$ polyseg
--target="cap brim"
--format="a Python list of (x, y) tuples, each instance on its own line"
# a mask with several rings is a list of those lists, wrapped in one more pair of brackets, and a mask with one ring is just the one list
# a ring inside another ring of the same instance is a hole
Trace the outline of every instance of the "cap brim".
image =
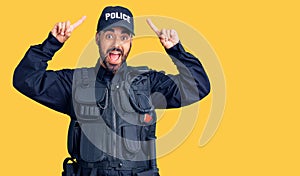
[(128, 30), (131, 34), (135, 35), (133, 30), (130, 25), (129, 25), (127, 21), (123, 20), (116, 22), (104, 28), (103, 30), (105, 30), (115, 27), (122, 27)]

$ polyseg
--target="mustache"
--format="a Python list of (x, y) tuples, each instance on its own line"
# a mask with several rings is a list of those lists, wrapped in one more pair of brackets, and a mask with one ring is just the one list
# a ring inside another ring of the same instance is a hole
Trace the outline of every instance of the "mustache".
[(121, 53), (122, 56), (124, 54), (122, 50), (118, 48), (113, 47), (113, 48), (107, 50), (107, 56), (110, 52), (115, 51), (117, 51)]

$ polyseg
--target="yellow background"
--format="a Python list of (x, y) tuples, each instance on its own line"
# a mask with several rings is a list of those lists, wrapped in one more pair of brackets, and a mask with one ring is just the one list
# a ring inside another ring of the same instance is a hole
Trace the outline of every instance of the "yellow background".
[[(246, 175), (300, 175), (299, 108), (299, 48), (300, 32), (299, 23), (299, 5), (296, 0), (274, 1), (239, 1), (235, 0), (219, 1), (188, 0), (182, 1), (132, 0), (126, 1), (114, 0), (82, 1), (58, 0), (46, 1), (29, 0), (25, 1), (9, 1), (1, 2), (1, 53), (0, 75), (1, 83), (0, 93), (1, 101), (1, 124), (0, 133), (1, 137), (0, 160), (1, 175), (60, 175), (62, 168), (62, 161), (67, 156), (66, 143), (66, 136), (68, 124), (68, 117), (53, 111), (40, 105), (18, 93), (12, 86), (12, 75), (14, 69), (30, 45), (39, 43), (43, 41), (52, 27), (56, 22), (69, 19), (74, 22), (83, 15), (87, 15), (87, 20), (74, 33), (72, 37), (49, 65), (51, 69), (67, 68), (76, 66), (77, 60), (83, 49), (94, 35), (97, 21), (102, 8), (107, 5), (123, 5), (129, 7), (133, 12), (135, 16), (154, 15), (168, 16), (182, 21), (192, 26), (206, 37), (218, 55), (224, 71), (226, 82), (226, 106), (222, 122), (213, 139), (205, 147), (198, 147), (199, 140), (210, 107), (212, 94), (201, 102), (201, 113), (197, 122), (196, 127), (186, 141), (174, 151), (158, 160), (161, 175), (203, 175), (207, 176), (226, 175), (233, 175), (237, 176)], [(158, 127), (158, 134), (162, 134), (173, 125), (164, 120)], [(213, 70), (208, 70), (209, 74), (213, 74)]]

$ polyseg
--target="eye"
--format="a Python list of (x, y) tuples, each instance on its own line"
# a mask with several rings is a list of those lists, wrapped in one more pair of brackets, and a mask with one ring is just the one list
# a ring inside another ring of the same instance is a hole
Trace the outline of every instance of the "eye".
[(126, 41), (130, 39), (130, 36), (128, 35), (122, 35), (121, 38), (122, 41)]
[(113, 35), (111, 34), (106, 34), (105, 37), (107, 39), (113, 39)]

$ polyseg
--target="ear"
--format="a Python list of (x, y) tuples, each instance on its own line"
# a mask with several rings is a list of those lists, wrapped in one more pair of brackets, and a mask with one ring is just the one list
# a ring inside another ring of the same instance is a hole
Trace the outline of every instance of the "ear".
[(95, 41), (99, 48), (100, 44), (100, 32), (97, 32), (95, 36)]

